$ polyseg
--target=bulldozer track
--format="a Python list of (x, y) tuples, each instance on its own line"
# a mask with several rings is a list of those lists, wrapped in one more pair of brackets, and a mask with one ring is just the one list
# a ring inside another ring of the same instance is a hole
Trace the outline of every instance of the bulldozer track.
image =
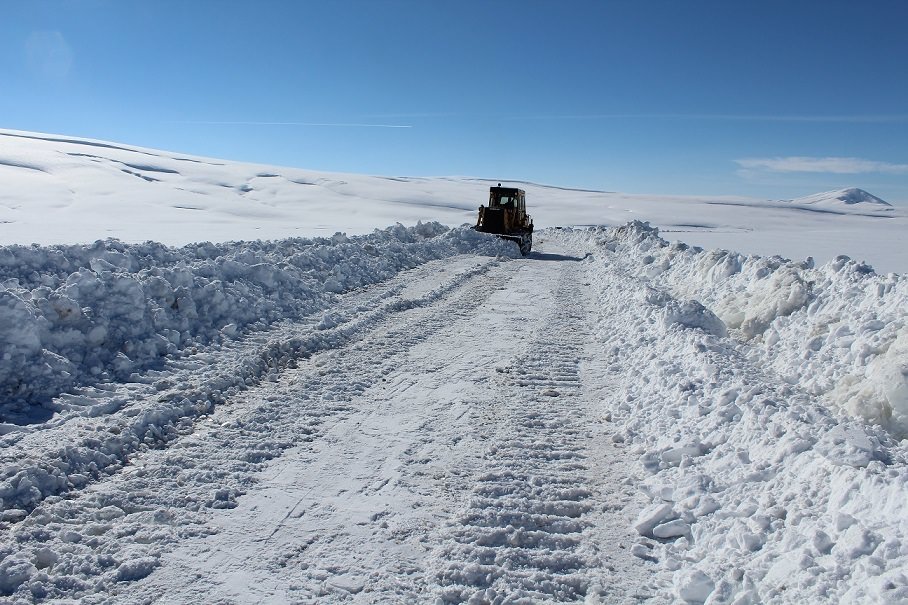
[[(65, 499), (49, 498), (12, 529), (12, 539), (38, 547), (66, 542), (60, 565), (84, 567), (85, 588), (72, 592), (85, 603), (112, 597), (123, 603), (291, 602), (295, 603), (562, 602), (631, 593), (620, 580), (611, 592), (603, 590), (602, 574), (617, 568), (637, 585), (632, 559), (619, 545), (628, 522), (603, 513), (618, 503), (605, 487), (616, 485), (613, 460), (603, 464), (603, 440), (595, 420), (599, 394), (583, 379), (590, 369), (597, 374), (591, 292), (584, 285), (587, 259), (565, 253), (508, 261), (470, 257), (417, 269), (394, 281), (341, 298), (328, 314), (175, 363), (166, 378), (177, 392), (184, 378), (203, 393), (209, 382), (233, 368), (256, 368), (204, 415), (186, 418), (184, 430), (155, 438), (85, 486), (68, 490)], [(90, 566), (98, 551), (124, 562), (122, 570)], [(69, 535), (68, 527), (92, 527), (92, 538)], [(141, 407), (141, 391), (128, 405)]]
[[(150, 447), (162, 447), (188, 433), (208, 430), (194, 425), (202, 418), (217, 415), (220, 424), (251, 409), (236, 403), (254, 399), (258, 385), (276, 382), (282, 374), (302, 376), (310, 369), (305, 362), (316, 355), (352, 348), (355, 354), (364, 348), (357, 342), (380, 333), (387, 341), (400, 343), (401, 350), (424, 339), (445, 325), (447, 315), (463, 314), (463, 310), (436, 311), (460, 304), (465, 310), (480, 303), (472, 281), (484, 278), (497, 261), (485, 261), (450, 277), (449, 281), (430, 291), (407, 295), (405, 276), (339, 298), (339, 304), (328, 313), (319, 313), (298, 322), (289, 322), (224, 345), (170, 361), (163, 371), (149, 371), (155, 382), (128, 384), (125, 395), (122, 390), (87, 389), (94, 406), (118, 410), (107, 419), (109, 435), (104, 441), (90, 438), (100, 429), (77, 414), (62, 415), (56, 428), (57, 440), (47, 440), (38, 432), (23, 432), (5, 436), (0, 462), (9, 464), (30, 457), (26, 455), (44, 448), (45, 456), (35, 458), (35, 466), (20, 471), (25, 476), (43, 477), (52, 472), (57, 461), (48, 465), (44, 460), (64, 460), (70, 472), (83, 471), (93, 480), (104, 480), (130, 463), (136, 454)], [(262, 432), (275, 423), (273, 416), (292, 416), (298, 413), (279, 402), (264, 402), (250, 408), (263, 418)], [(433, 319), (402, 328), (384, 328), (403, 312), (424, 308)], [(147, 416), (149, 407), (162, 408), (153, 415), (164, 428), (152, 428), (146, 433), (127, 430), (133, 419)], [(344, 386), (351, 399), (370, 384), (365, 377)], [(74, 491), (62, 480), (56, 489), (48, 490), (45, 496)], [(362, 367), (373, 367), (381, 358), (367, 359)], [(324, 371), (318, 371), (315, 378), (324, 383)], [(29, 509), (41, 503), (37, 500), (27, 505)], [(281, 437), (273, 435), (269, 441), (279, 442)], [(407, 275), (419, 274), (420, 268)]]
[(590, 435), (582, 429), (585, 419), (581, 380), (582, 341), (576, 333), (585, 331), (581, 313), (575, 311), (575, 301), (583, 295), (570, 278), (563, 279), (549, 324), (537, 336), (529, 354), (501, 373), (503, 378), (492, 388), (499, 388), (497, 428), (483, 456), (485, 464), (464, 507), (460, 510), (448, 529), (446, 542), (436, 556), (442, 563), (436, 573), (440, 598), (445, 602), (492, 603), (554, 601), (576, 601), (587, 593), (592, 552), (583, 542), (594, 489), (589, 479), (590, 471), (586, 451)]

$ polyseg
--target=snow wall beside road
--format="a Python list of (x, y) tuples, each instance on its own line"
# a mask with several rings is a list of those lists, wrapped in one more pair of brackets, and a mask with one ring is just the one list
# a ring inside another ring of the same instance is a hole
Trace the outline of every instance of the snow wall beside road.
[[(651, 501), (632, 523), (639, 536), (629, 552), (672, 573), (672, 586), (659, 589), (655, 601), (683, 603), (908, 603), (908, 526), (903, 511), (908, 495), (908, 455), (891, 434), (905, 434), (897, 414), (904, 379), (900, 339), (904, 337), (905, 284), (901, 276), (877, 276), (867, 267), (842, 258), (817, 269), (810, 263), (746, 256), (724, 251), (704, 251), (666, 242), (647, 224), (633, 223), (620, 228), (554, 232), (548, 235), (589, 253), (590, 285), (599, 301), (596, 338), (608, 356), (596, 369), (610, 394), (602, 400), (601, 417), (616, 444), (639, 462), (636, 484)], [(865, 423), (865, 417), (890, 429)]]
[(306, 238), (214, 244), (206, 242), (175, 248), (152, 242), (133, 245), (111, 240), (76, 246), (0, 246), (0, 394), (6, 413), (27, 414), (30, 407), (49, 404), (52, 398), (76, 386), (112, 380), (127, 381), (132, 374), (157, 366), (165, 356), (176, 354), (190, 346), (236, 336), (250, 329), (260, 329), (280, 320), (299, 318), (328, 307), (336, 294), (381, 281), (425, 262), (467, 252), (508, 256), (517, 255), (516, 246), (466, 228), (449, 229), (438, 223), (417, 224), (413, 227), (393, 226), (366, 236), (350, 237), (340, 233), (328, 238)]
[(869, 266), (841, 256), (817, 268), (811, 259), (792, 261), (777, 257), (750, 256), (724, 250), (704, 250), (678, 242), (670, 243), (660, 237), (657, 229), (636, 221), (618, 229), (590, 231), (587, 235), (616, 253), (639, 262), (639, 275), (672, 292), (678, 299), (695, 299), (718, 317), (735, 336), (753, 345), (753, 354), (763, 356), (763, 362), (791, 384), (797, 384), (832, 407), (843, 409), (850, 415), (881, 425), (898, 438), (908, 437), (908, 280), (901, 274), (878, 275)]

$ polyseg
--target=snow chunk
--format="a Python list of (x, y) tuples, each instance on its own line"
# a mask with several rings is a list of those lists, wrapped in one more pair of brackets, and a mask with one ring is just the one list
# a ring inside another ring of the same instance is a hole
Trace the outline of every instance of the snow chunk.
[(687, 603), (704, 603), (715, 588), (715, 584), (712, 579), (700, 570), (692, 569), (678, 570), (674, 575), (673, 582), (676, 597)]
[(100, 509), (95, 513), (95, 518), (99, 520), (110, 520), (126, 516), (123, 510), (116, 506), (112, 506), (107, 506)]
[(816, 445), (816, 449), (834, 464), (845, 465), (862, 468), (867, 466), (873, 459), (876, 446), (866, 433), (858, 427), (847, 427), (840, 425), (835, 425)]
[(694, 444), (670, 448), (661, 453), (660, 457), (665, 464), (669, 466), (674, 466), (679, 464), (685, 456), (695, 457), (702, 455), (701, 446), (698, 444)]
[(135, 581), (147, 577), (159, 563), (155, 557), (139, 557), (125, 561), (118, 566), (116, 576), (118, 581)]
[(833, 553), (844, 557), (848, 560), (853, 560), (865, 555), (870, 555), (881, 541), (880, 537), (857, 524), (847, 528), (832, 548)]
[(722, 337), (727, 336), (727, 328), (722, 320), (696, 300), (689, 300), (680, 303), (673, 301), (666, 305), (663, 316), (663, 321), (666, 326), (678, 325), (689, 328), (700, 329), (715, 336)]
[(666, 523), (659, 524), (652, 529), (652, 536), (659, 538), (666, 539), (688, 535), (690, 534), (690, 525), (679, 519), (675, 519)]
[(671, 505), (666, 503), (655, 503), (641, 510), (635, 522), (634, 528), (640, 535), (648, 537), (654, 537), (653, 531), (655, 527), (676, 516)]
[[(881, 344), (870, 345), (874, 340), (879, 341), (881, 336), (873, 336), (881, 330), (864, 330), (867, 337), (860, 339), (869, 341), (866, 346), (869, 354), (865, 359), (870, 359), (863, 374), (852, 374), (844, 377), (831, 392), (833, 400), (854, 415), (864, 417), (870, 420), (893, 425), (898, 435), (908, 435), (908, 326), (900, 328), (889, 345)], [(871, 359), (874, 349), (878, 351), (885, 349)], [(820, 343), (821, 350), (825, 343)]]
[(22, 554), (15, 554), (7, 557), (0, 562), (0, 594), (5, 595), (10, 595), (18, 589), (18, 587), (27, 581), (37, 572), (37, 568)]

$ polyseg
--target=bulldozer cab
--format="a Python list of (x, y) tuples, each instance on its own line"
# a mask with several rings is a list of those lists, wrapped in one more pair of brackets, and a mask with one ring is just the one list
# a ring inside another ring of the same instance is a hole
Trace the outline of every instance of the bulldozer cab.
[(520, 213), (525, 213), (525, 193), (522, 189), (499, 187), (491, 187), (490, 190), (489, 208), (515, 209)]

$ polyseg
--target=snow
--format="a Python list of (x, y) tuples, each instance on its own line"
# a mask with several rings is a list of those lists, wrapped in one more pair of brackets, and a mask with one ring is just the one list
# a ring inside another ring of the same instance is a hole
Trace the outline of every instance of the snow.
[(131, 246), (110, 239), (87, 245), (40, 247), (7, 246), (0, 253), (0, 332), (5, 338), (0, 379), (3, 415), (16, 417), (16, 405), (26, 414), (33, 403), (46, 402), (75, 386), (110, 379), (124, 381), (135, 373), (157, 366), (164, 358), (194, 346), (233, 337), (251, 326), (262, 328), (280, 320), (300, 318), (331, 305), (333, 295), (389, 278), (401, 270), (476, 247), (475, 241), (494, 254), (513, 254), (509, 247), (464, 229), (450, 230), (435, 222), (410, 228), (396, 227), (351, 239), (341, 233), (329, 238), (191, 245), (176, 249), (150, 242)]
[(757, 345), (750, 355), (759, 355), (763, 364), (815, 396), (823, 396), (828, 405), (883, 426), (900, 438), (908, 435), (908, 369), (906, 351), (905, 311), (908, 300), (908, 282), (899, 274), (877, 275), (870, 267), (841, 256), (817, 268), (812, 260), (795, 262), (776, 257), (749, 256), (723, 250), (704, 251), (681, 244), (671, 245), (652, 228), (639, 223), (627, 226), (621, 244), (628, 257), (642, 259), (637, 271), (678, 297), (695, 297), (698, 302), (677, 303), (659, 290), (646, 290), (645, 302), (660, 304), (665, 323), (697, 327), (721, 337), (725, 328), (736, 330), (740, 337)]
[(855, 188), (850, 188), (820, 193), (791, 200), (791, 204), (795, 206), (821, 206), (832, 209), (838, 209), (843, 212), (849, 207), (860, 207), (860, 212), (894, 212), (893, 206), (885, 201), (861, 189)]
[(676, 572), (674, 579), (676, 590), (676, 596), (686, 603), (704, 603), (706, 600), (715, 589), (715, 584), (708, 576), (701, 571), (697, 570), (684, 570)]
[[(475, 222), (477, 207), (488, 200), (488, 187), (502, 180), (456, 177), (369, 176), (240, 163), (81, 138), (0, 129), (0, 244), (87, 244), (112, 237), (131, 244), (148, 240), (178, 246), (196, 242), (329, 236), (340, 230), (349, 235), (363, 235), (395, 223), (438, 222), (452, 227)], [(908, 266), (908, 249), (901, 240), (908, 225), (908, 210), (901, 206), (888, 206), (863, 191), (856, 196), (847, 190), (819, 194), (816, 200), (771, 201), (739, 196), (700, 197), (577, 190), (517, 181), (506, 182), (526, 190), (536, 228), (557, 226), (622, 225), (631, 220), (646, 221), (692, 245), (801, 259), (811, 256), (821, 264), (843, 254), (868, 263), (880, 272), (904, 272)]]
[(513, 244), (466, 228), (490, 182), (463, 178), (380, 178), (238, 164), (68, 137), (2, 131), (0, 274), (0, 598), (15, 602), (426, 602), (908, 603), (908, 344), (906, 254), (897, 243), (904, 212), (860, 190), (842, 190), (786, 202), (641, 196), (576, 191), (524, 184), (537, 227), (533, 254), (521, 258)]
[[(709, 602), (813, 602), (822, 597), (837, 602), (899, 602), (908, 595), (904, 582), (906, 522), (892, 507), (906, 498), (905, 448), (880, 428), (852, 420), (836, 411), (850, 412), (901, 435), (905, 428), (864, 408), (843, 408), (841, 400), (816, 388), (815, 377), (799, 369), (813, 316), (832, 293), (815, 286), (815, 312), (778, 301), (790, 301), (793, 279), (772, 279), (775, 272), (791, 272), (800, 277), (846, 277), (853, 300), (837, 308), (859, 307), (865, 281), (873, 284), (874, 304), (881, 304), (875, 282), (882, 280), (851, 261), (836, 261), (817, 270), (785, 261), (703, 251), (664, 241), (650, 226), (639, 223), (612, 230), (583, 233), (607, 254), (593, 254), (604, 270), (599, 272), (600, 310), (604, 317), (600, 339), (614, 352), (610, 371), (621, 378), (624, 399), (611, 418), (620, 425), (618, 443), (627, 444), (649, 474), (642, 482), (654, 501), (638, 515), (635, 528), (642, 537), (662, 538), (661, 545), (635, 551), (679, 571), (674, 580), (675, 598), (700, 603), (715, 591)], [(706, 306), (718, 300), (729, 306), (716, 308), (717, 316), (727, 315), (731, 338), (695, 326), (658, 320), (677, 297), (696, 293)], [(759, 306), (761, 322), (746, 326), (738, 309), (744, 294), (733, 285), (744, 274), (749, 285), (761, 279), (772, 285), (746, 301)], [(758, 323), (762, 333), (799, 322), (807, 323), (802, 331), (774, 337), (770, 346), (755, 330)], [(826, 370), (861, 374), (863, 370), (850, 361)], [(890, 578), (870, 589), (865, 579), (878, 576)], [(635, 308), (635, 318), (618, 311), (624, 306)], [(779, 355), (785, 349), (798, 349), (796, 357)], [(843, 291), (830, 284), (829, 288), (841, 297)], [(645, 272), (656, 263), (661, 271)]]

